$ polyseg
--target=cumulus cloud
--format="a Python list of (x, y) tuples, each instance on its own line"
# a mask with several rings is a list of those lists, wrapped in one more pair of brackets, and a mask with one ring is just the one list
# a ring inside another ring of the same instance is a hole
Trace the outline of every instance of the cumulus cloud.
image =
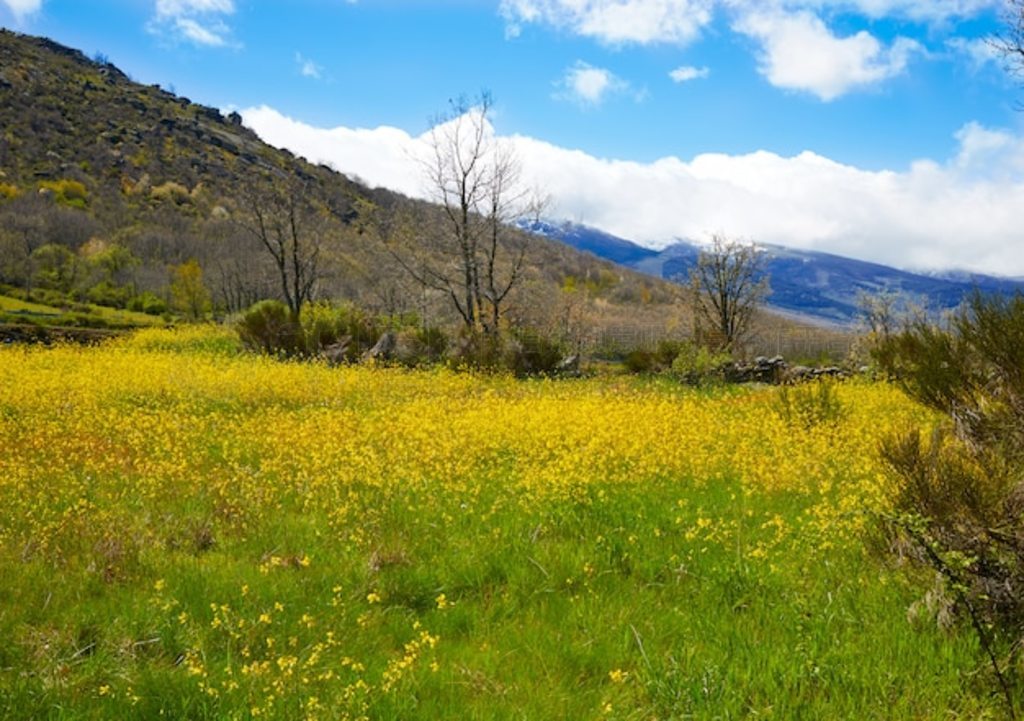
[(581, 61), (578, 62), (568, 69), (558, 84), (557, 98), (570, 100), (578, 103), (583, 106), (599, 106), (609, 95), (628, 90), (629, 84), (615, 75), (607, 69), (595, 67)]
[(508, 23), (511, 35), (517, 35), (524, 25), (533, 23), (549, 25), (612, 45), (658, 43), (686, 44), (698, 37), (701, 30), (711, 22), (714, 8), (719, 0), (501, 0), (500, 11)]
[(874, 84), (902, 73), (913, 55), (924, 50), (920, 44), (908, 38), (898, 37), (888, 49), (866, 30), (844, 38), (834, 35), (820, 18), (807, 11), (792, 13), (769, 11), (749, 13), (734, 24), (736, 30), (757, 40), (761, 45), (759, 70), (773, 86), (812, 93), (824, 101), (830, 101), (854, 89)]
[[(833, 32), (823, 18), (846, 13), (872, 20), (887, 18), (939, 27), (955, 19), (971, 18), (1000, 6), (1001, 0), (501, 0), (500, 9), (510, 36), (518, 36), (526, 25), (546, 26), (611, 45), (666, 43), (683, 46), (695, 40), (719, 16), (728, 17), (732, 29), (757, 41), (760, 72), (774, 85), (785, 89), (810, 92), (826, 102), (852, 91), (875, 85), (904, 72), (914, 54), (928, 55), (920, 43), (902, 36), (886, 45), (866, 31), (842, 37)], [(985, 57), (982, 41), (965, 41), (951, 45), (976, 63)]]
[(683, 83), (697, 79), (709, 78), (710, 70), (706, 67), (681, 66), (669, 72), (669, 76), (675, 83)]
[(509, 35), (518, 35), (527, 24), (546, 25), (613, 45), (660, 43), (686, 44), (699, 37), (702, 30), (710, 24), (718, 11), (746, 14), (766, 11), (791, 12), (851, 12), (873, 19), (892, 17), (937, 25), (954, 18), (967, 18), (999, 6), (1002, 0), (502, 0), (499, 11), (506, 21)]
[(155, 34), (169, 36), (177, 40), (208, 47), (223, 47), (232, 44), (230, 37), (231, 30), (225, 21), (226, 17), (235, 13), (234, 0), (155, 0), (154, 15), (147, 27), (149, 31)]
[(3, 5), (5, 5), (13, 15), (18, 22), (29, 16), (38, 12), (41, 8), (42, 4), (42, 0), (2, 0)]
[[(1024, 207), (1024, 136), (971, 123), (956, 133), (959, 149), (953, 157), (941, 161), (922, 160), (903, 170), (870, 171), (837, 162), (809, 151), (789, 158), (765, 151), (736, 156), (708, 153), (686, 160), (670, 156), (650, 163), (600, 158), (524, 136), (508, 136), (522, 161), (524, 182), (544, 188), (554, 198), (553, 216), (583, 222), (651, 247), (662, 247), (680, 238), (701, 239), (709, 230), (797, 248), (826, 251), (905, 268), (931, 270), (956, 269), (1024, 276), (1024, 255), (1021, 251), (1019, 208)], [(361, 178), (372, 185), (388, 187), (415, 197), (428, 197), (417, 158), (424, 158), (429, 135), (413, 136), (397, 128), (355, 129), (321, 129), (293, 120), (266, 106), (243, 111), (245, 122), (269, 142)]]

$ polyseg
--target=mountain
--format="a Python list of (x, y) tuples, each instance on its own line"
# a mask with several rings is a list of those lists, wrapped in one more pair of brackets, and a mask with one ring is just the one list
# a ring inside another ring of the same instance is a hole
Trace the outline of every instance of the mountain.
[(535, 234), (563, 242), (577, 249), (622, 265), (634, 267), (659, 256), (658, 251), (651, 250), (588, 226), (569, 223), (557, 224), (541, 220), (531, 220), (518, 224), (522, 229)]
[[(392, 313), (414, 312), (439, 323), (456, 319), (447, 293), (426, 291), (411, 279), (408, 267), (450, 261), (437, 239), (445, 221), (439, 207), (380, 188), (370, 188), (330, 167), (314, 164), (263, 142), (234, 112), (226, 115), (156, 86), (141, 85), (101, 56), (93, 58), (49, 40), (0, 29), (0, 286), (39, 293), (60, 286), (63, 296), (116, 304), (148, 294), (168, 299), (173, 269), (195, 259), (220, 311), (231, 312), (281, 292), (274, 258), (244, 226), (254, 218), (249, 199), (288, 188), (299, 212), (323, 245), (319, 297), (351, 300), (370, 311)], [(654, 327), (678, 321), (677, 288), (546, 238), (520, 232), (511, 242), (526, 247), (521, 282), (509, 303), (516, 321), (534, 325), (557, 324), (567, 278), (595, 279), (586, 298), (588, 318), (597, 323), (642, 317)], [(638, 249), (628, 258), (613, 254), (617, 260), (636, 260), (645, 254)], [(397, 250), (405, 254), (407, 266), (397, 260)], [(375, 223), (363, 222), (369, 207)]]
[[(986, 293), (1011, 293), (1024, 290), (1023, 280), (959, 272), (932, 275), (920, 274), (822, 252), (795, 250), (773, 245), (763, 245), (771, 290), (768, 305), (778, 310), (817, 321), (846, 325), (855, 322), (859, 293), (875, 294), (883, 291), (899, 293), (935, 312), (955, 308), (974, 288)], [(699, 245), (681, 241), (660, 251), (651, 250), (627, 240), (576, 224), (546, 222), (530, 229), (578, 248), (663, 279), (686, 279), (699, 254)]]

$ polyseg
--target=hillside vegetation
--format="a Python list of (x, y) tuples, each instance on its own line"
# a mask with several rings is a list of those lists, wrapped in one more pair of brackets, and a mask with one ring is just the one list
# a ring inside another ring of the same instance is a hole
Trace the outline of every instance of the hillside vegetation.
[[(290, 194), (301, 199), (296, 208), (310, 237), (320, 244), (322, 273), (314, 289), (317, 297), (352, 301), (371, 312), (394, 314), (414, 311), (431, 323), (445, 323), (453, 316), (445, 298), (420, 288), (395, 261), (394, 248), (387, 249), (379, 228), (401, 224), (405, 230), (389, 240), (417, 263), (429, 261), (437, 251), (426, 240), (441, 221), (439, 208), (380, 189), (370, 189), (329, 168), (308, 163), (260, 141), (236, 113), (224, 117), (218, 110), (194, 104), (157, 86), (140, 86), (111, 64), (49, 41), (0, 30), (0, 280), (23, 299), (60, 306), (79, 301), (160, 313), (183, 313), (171, 292), (176, 272), (195, 260), (214, 312), (233, 313), (260, 299), (280, 296), (280, 285), (271, 257), (244, 226), (252, 224), (253, 202), (272, 208), (269, 198)], [(676, 288), (548, 240), (521, 234), (518, 241), (528, 246), (524, 276), (509, 307), (509, 322), (548, 330), (567, 325), (567, 313), (582, 316), (595, 327), (639, 321), (661, 330), (681, 321)], [(562, 292), (568, 278), (589, 289), (571, 298)], [(364, 222), (365, 209), (374, 208), (375, 225)]]

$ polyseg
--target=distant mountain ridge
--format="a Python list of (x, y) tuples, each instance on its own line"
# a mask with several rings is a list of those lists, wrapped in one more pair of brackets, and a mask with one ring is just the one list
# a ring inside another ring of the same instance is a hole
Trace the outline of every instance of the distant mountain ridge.
[[(939, 312), (957, 307), (967, 295), (976, 288), (987, 293), (1005, 293), (1024, 292), (1024, 279), (1003, 278), (957, 271), (929, 275), (910, 272), (882, 265), (822, 252), (796, 250), (773, 245), (762, 245), (768, 256), (767, 269), (772, 292), (768, 300), (769, 305), (779, 310), (819, 321), (847, 325), (856, 321), (858, 294), (863, 293), (873, 294), (886, 291), (902, 294), (924, 304), (928, 310)], [(540, 222), (528, 224), (526, 228), (537, 234), (561, 241), (573, 247), (654, 276), (671, 280), (686, 279), (698, 256), (700, 247), (695, 243), (679, 242), (660, 251), (656, 251), (596, 229), (573, 223)]]

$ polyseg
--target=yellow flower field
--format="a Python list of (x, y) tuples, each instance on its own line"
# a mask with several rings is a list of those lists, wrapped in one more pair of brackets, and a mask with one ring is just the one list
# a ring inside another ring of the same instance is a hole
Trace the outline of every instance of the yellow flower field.
[[(981, 663), (969, 634), (947, 636), (905, 618), (914, 590), (861, 548), (873, 514), (887, 505), (886, 480), (874, 451), (881, 436), (893, 430), (934, 420), (886, 385), (852, 382), (839, 388), (844, 415), (834, 423), (795, 427), (779, 416), (774, 388), (692, 391), (667, 382), (620, 379), (520, 381), (462, 373), (287, 363), (233, 352), (229, 331), (200, 329), (146, 331), (102, 347), (6, 348), (0, 351), (0, 593), (0, 629), (11, 642), (0, 663), (0, 716), (254, 718), (729, 718), (765, 712), (778, 718), (821, 718), (865, 707), (865, 718), (943, 718), (985, 715), (989, 699), (960, 688), (959, 676)], [(886, 695), (908, 684), (901, 702)]]

